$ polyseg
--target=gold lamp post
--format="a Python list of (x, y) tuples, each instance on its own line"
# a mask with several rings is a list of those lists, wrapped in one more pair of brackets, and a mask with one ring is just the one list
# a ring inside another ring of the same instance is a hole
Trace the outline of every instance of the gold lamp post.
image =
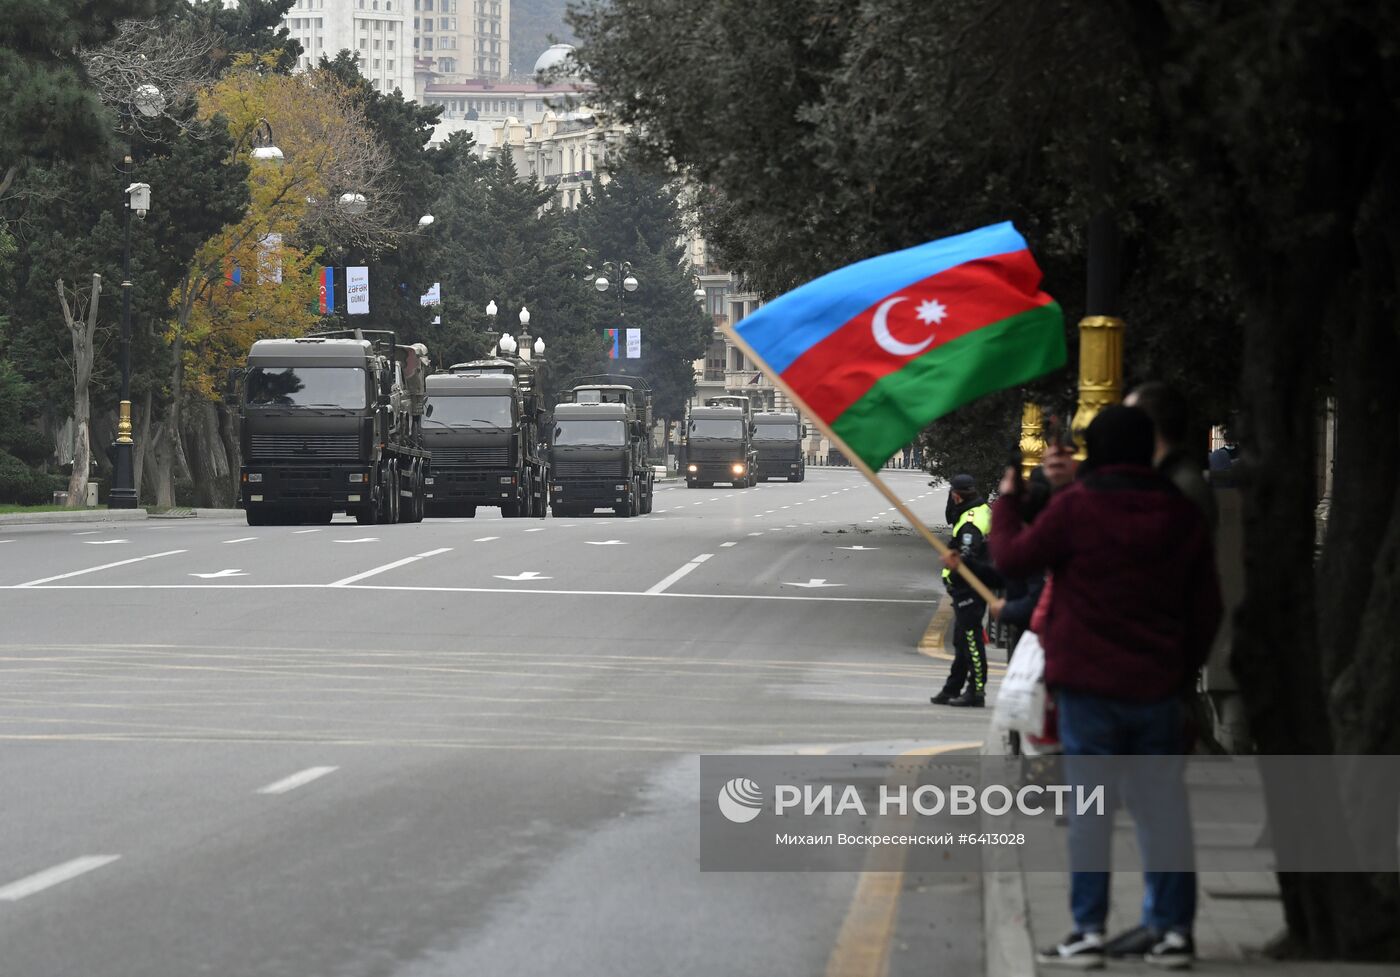
[(1019, 447), (1021, 458), (1021, 472), (1023, 478), (1029, 478), (1034, 469), (1041, 463), (1045, 450), (1043, 413), (1040, 405), (1028, 400), (1023, 405), (1021, 432)]
[[(1080, 356), (1078, 403), (1072, 423), (1072, 433), (1078, 449), (1075, 456), (1082, 461), (1086, 454), (1084, 432), (1102, 408), (1121, 401), (1123, 393), (1123, 339), (1125, 323), (1119, 316), (1119, 282), (1120, 234), (1106, 195), (1104, 205), (1089, 221), (1086, 245), (1087, 282), (1085, 317), (1079, 322)], [(1091, 162), (1095, 183), (1106, 192), (1112, 180), (1108, 144), (1100, 143)]]

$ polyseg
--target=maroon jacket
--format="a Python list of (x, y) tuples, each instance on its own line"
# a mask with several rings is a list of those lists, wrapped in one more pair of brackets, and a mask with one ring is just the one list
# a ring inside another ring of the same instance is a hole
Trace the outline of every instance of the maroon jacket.
[(1022, 522), (1018, 499), (1005, 495), (994, 504), (989, 547), (998, 570), (1013, 578), (1049, 569), (1054, 586), (1046, 627), (1040, 637), (1046, 653), (1046, 685), (1132, 701), (1156, 701), (1188, 690), (1196, 670), (1204, 663), (1223, 614), (1217, 575), (1206, 524), (1198, 509), (1163, 478), (1144, 466), (1105, 466), (1057, 494), (1029, 527)]

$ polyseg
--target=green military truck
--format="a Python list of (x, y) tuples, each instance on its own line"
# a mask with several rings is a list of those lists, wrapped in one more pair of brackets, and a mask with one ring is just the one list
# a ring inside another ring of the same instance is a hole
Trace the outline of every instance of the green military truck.
[(628, 517), (653, 511), (654, 474), (649, 462), (652, 407), (650, 387), (644, 379), (625, 375), (605, 375), (575, 379), (567, 401), (555, 406), (549, 456), (551, 510), (555, 516), (588, 514), (597, 508), (612, 508), (618, 516)]
[(241, 459), (238, 502), (251, 526), (329, 522), (336, 511), (354, 515), (361, 524), (417, 522), (425, 515), (425, 484), (431, 476), (429, 455), (422, 445), (421, 421), (426, 404), (427, 351), (421, 344), (402, 346), (389, 331), (347, 330), (291, 339), (261, 339), (251, 346), (246, 367), (231, 375), (231, 394), (238, 403)]
[(754, 445), (754, 417), (749, 399), (741, 397), (718, 397), (707, 400), (704, 406), (690, 408), (684, 421), (682, 445), (687, 488), (707, 488), (718, 482), (728, 482), (737, 488), (751, 487), (757, 483), (757, 455)]
[(548, 498), (548, 464), (540, 449), (542, 417), (534, 367), (528, 361), (503, 357), (456, 364), (426, 380), (429, 397), (423, 424), (423, 441), (432, 458), (432, 472), (427, 485), (428, 515), (474, 517), (479, 506), (499, 507), (504, 518), (544, 516)]
[(754, 414), (754, 439), (757, 455), (757, 477), (763, 481), (773, 478), (785, 478), (791, 482), (805, 481), (805, 458), (802, 448), (803, 426), (799, 415), (793, 411), (763, 411)]

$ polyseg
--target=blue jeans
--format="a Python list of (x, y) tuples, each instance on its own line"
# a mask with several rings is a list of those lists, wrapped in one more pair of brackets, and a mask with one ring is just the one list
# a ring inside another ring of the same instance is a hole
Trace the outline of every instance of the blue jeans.
[(1156, 930), (1191, 934), (1197, 902), (1196, 877), (1193, 871), (1153, 871), (1153, 862), (1189, 860), (1194, 845), (1184, 780), (1183, 704), (1174, 698), (1152, 703), (1129, 702), (1061, 689), (1056, 694), (1059, 734), (1063, 748), (1066, 779), (1071, 785), (1101, 781), (1102, 766), (1075, 758), (1104, 756), (1145, 755), (1172, 757), (1146, 769), (1147, 776), (1125, 776), (1107, 790), (1107, 817), (1075, 817), (1071, 807), (1069, 829), (1071, 872), (1070, 904), (1076, 931), (1104, 933), (1109, 907), (1110, 873), (1102, 870), (1073, 870), (1076, 865), (1107, 866), (1110, 860), (1112, 812), (1119, 796), (1134, 816), (1138, 847), (1146, 867), (1142, 924)]

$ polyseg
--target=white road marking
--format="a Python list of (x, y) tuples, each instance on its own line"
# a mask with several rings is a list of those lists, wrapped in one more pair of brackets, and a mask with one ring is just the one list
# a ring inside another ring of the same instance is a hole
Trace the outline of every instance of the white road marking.
[(750, 537), (754, 537), (763, 535), (763, 531), (755, 531), (748, 534)]
[(0, 544), (9, 543), (11, 543), (15, 541), (11, 539), (3, 539), (5, 540), (0, 540)]
[(306, 769), (274, 782), (258, 789), (255, 793), (273, 795), (286, 793), (340, 769), (336, 766), (319, 766)]
[(452, 548), (441, 548), (401, 559), (334, 582), (326, 586), (333, 587), (343, 587), (372, 576), (416, 562), (422, 559), (449, 552)]
[(517, 575), (494, 575), (497, 579), (516, 581), (548, 580), (554, 578), (542, 576), (536, 571), (525, 571)]
[(240, 569), (225, 569), (216, 572), (206, 573), (191, 573), (189, 576), (207, 579), (225, 578), (230, 577), (248, 575)]
[(721, 544), (721, 547), (732, 547), (737, 545), (737, 542), (725, 542)]
[(500, 536), (488, 536), (475, 539), (474, 542), (483, 542), (492, 541), (500, 539)]
[(121, 856), (117, 855), (90, 855), (73, 859), (0, 887), (0, 901), (15, 902), (48, 888), (73, 879), (118, 860)]
[(661, 595), (671, 586), (711, 558), (713, 554), (701, 554), (672, 573), (646, 591), (647, 595)]
[(351, 543), (349, 544), (360, 543), (376, 542), (380, 539), (376, 537), (363, 537), (365, 538), (341, 539), (337, 539), (332, 542), (339, 543)]
[(609, 539), (611, 540), (599, 541), (586, 541), (587, 545), (607, 546), (616, 545), (628, 545), (623, 541), (615, 539)]
[(259, 537), (245, 537), (222, 541), (225, 543), (238, 543), (257, 540)]
[(126, 543), (129, 541), (125, 539), (110, 539), (108, 540), (94, 541), (88, 540), (84, 540), (84, 543), (88, 545), (97, 545), (120, 544)]
[(312, 529), (305, 529), (294, 531), (293, 535), (294, 534), (303, 534), (316, 533), (322, 530), (318, 528), (314, 528)]
[(845, 586), (842, 584), (828, 583), (825, 578), (813, 578), (806, 582), (784, 582), (784, 586), (792, 586), (804, 588), (828, 588)]
[(526, 529), (525, 532), (530, 533), (544, 531), (545, 527), (536, 527), (534, 528)]
[(79, 536), (98, 534), (104, 531), (101, 530), (90, 530), (86, 531), (75, 532), (70, 535)]
[(184, 548), (115, 562), (26, 582), (14, 586), (19, 588), (32, 587), (58, 580), (65, 579), (157, 558), (184, 553)]
[(879, 549), (878, 547), (868, 547), (861, 545), (854, 545), (850, 546), (843, 546), (837, 547), (838, 549), (854, 551), (871, 551)]

